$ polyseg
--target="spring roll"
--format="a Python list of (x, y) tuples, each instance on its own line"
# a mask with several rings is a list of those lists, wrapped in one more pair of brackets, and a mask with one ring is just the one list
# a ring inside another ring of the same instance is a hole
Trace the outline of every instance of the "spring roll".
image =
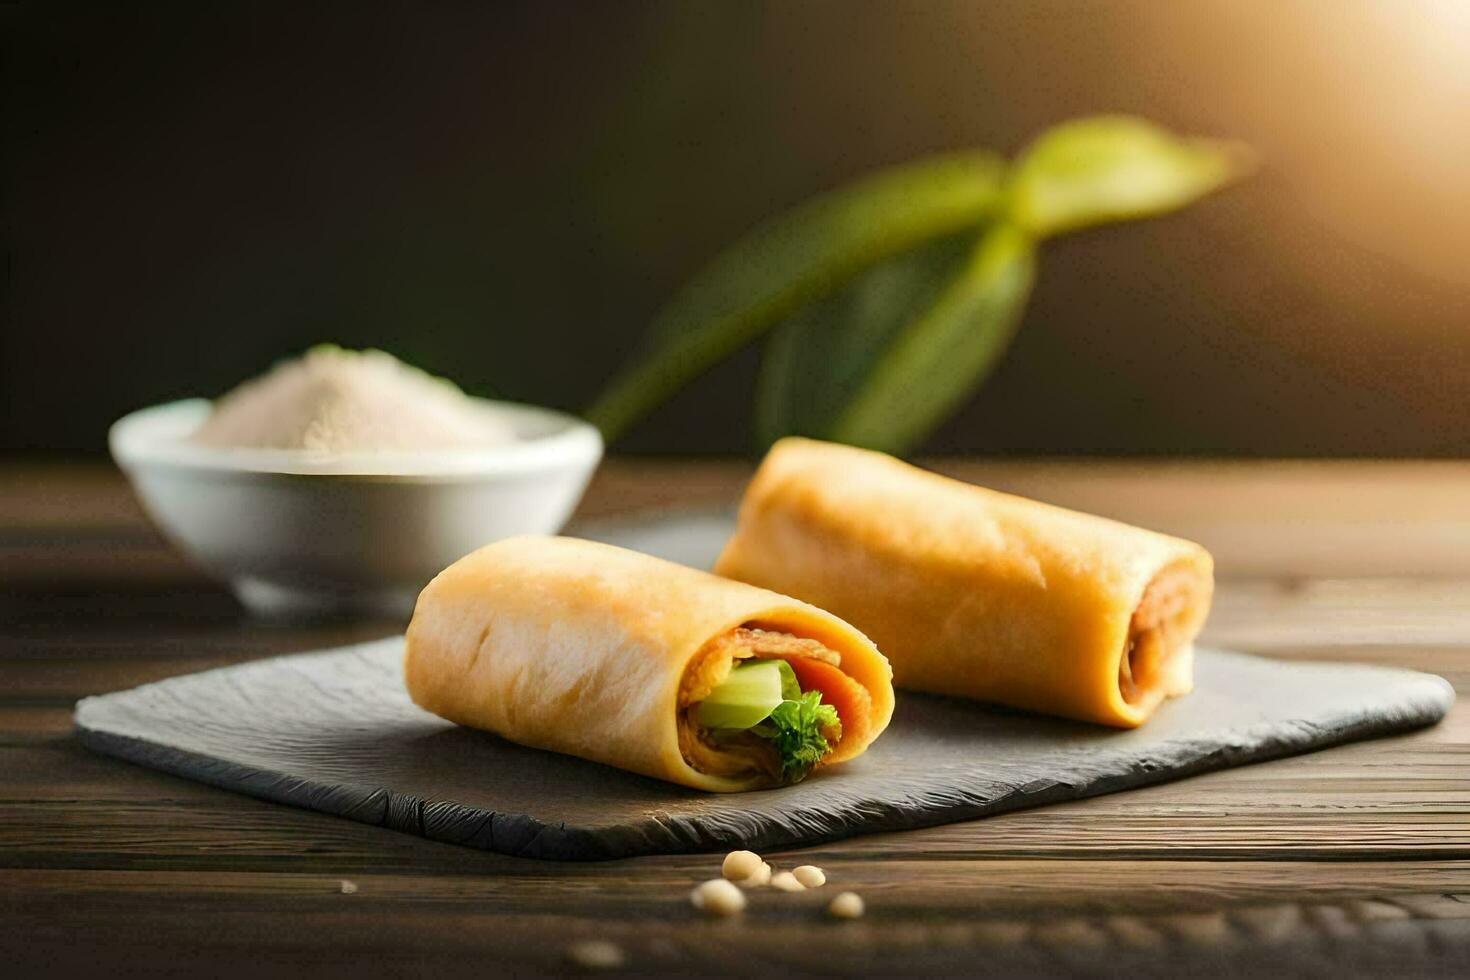
[(856, 758), (885, 729), (893, 712), (892, 672), (885, 658), (862, 633), (830, 613), (766, 590), (612, 546), (569, 538), (521, 537), (494, 543), (463, 558), (438, 575), (421, 593), (407, 634), (405, 677), (409, 694), (418, 706), (453, 722), (489, 731), (517, 743), (581, 757), (701, 790), (727, 792), (798, 782), (814, 768)]
[(1184, 540), (947, 479), (875, 452), (791, 437), (772, 447), (743, 498), (737, 530), (715, 566), (719, 574), (797, 597), (840, 615), (870, 636), (891, 660), (897, 687), (987, 701), (1119, 727), (1134, 727), (1144, 722), (1165, 698), (1189, 692), (1193, 682), (1193, 643), (1208, 614), (1213, 586), (1212, 558), (1202, 547)]

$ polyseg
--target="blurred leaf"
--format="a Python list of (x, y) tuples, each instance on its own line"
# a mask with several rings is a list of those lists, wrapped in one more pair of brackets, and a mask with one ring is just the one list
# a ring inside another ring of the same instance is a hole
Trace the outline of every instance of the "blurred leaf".
[(876, 358), (825, 436), (834, 440), (900, 454), (915, 448), (974, 392), (1002, 356), (1023, 313), (1035, 275), (1036, 247), (1028, 235), (1004, 222), (987, 231), (949, 283), (930, 302), (914, 308)]
[(1104, 116), (1068, 122), (1048, 130), (1024, 151), (1012, 168), (1008, 184), (1011, 221), (1040, 238), (1107, 222), (1152, 216), (1175, 210), (1249, 173), (1253, 166), (1250, 152), (1238, 143), (1178, 137), (1145, 120), (1122, 116)]
[(934, 241), (873, 266), (833, 295), (802, 308), (776, 328), (764, 347), (757, 384), (755, 414), (756, 437), (762, 449), (786, 434), (828, 438), (846, 406), (884, 352), (918, 311), (929, 308), (961, 270), (974, 248), (975, 234), (969, 231)]
[(695, 276), (658, 315), (650, 331), (651, 349), (631, 368), (617, 377), (585, 414), (610, 441), (689, 382), (805, 304), (828, 294), (868, 266), (931, 239), (978, 226), (995, 212), (1000, 200), (1003, 163), (989, 152), (977, 151), (931, 158), (880, 172), (813, 199), (756, 227)]
[(809, 202), (759, 226), (704, 268), (661, 312), (650, 331), (650, 351), (632, 369), (619, 376), (587, 413), (610, 440), (707, 369), (780, 323), (765, 352), (757, 392), (756, 427), (763, 442), (793, 431), (902, 453), (915, 446), (952, 413), (994, 368), (1021, 317), (1035, 274), (1037, 240), (1066, 231), (1175, 210), (1249, 172), (1251, 156), (1238, 144), (1176, 137), (1145, 120), (1117, 116), (1067, 122), (1040, 136), (1004, 175), (999, 160), (984, 151), (934, 158), (877, 174)]

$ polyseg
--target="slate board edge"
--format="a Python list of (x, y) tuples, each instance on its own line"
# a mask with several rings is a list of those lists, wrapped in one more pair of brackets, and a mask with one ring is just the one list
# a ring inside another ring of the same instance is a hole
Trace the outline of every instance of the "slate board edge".
[(427, 800), (379, 787), (344, 785), (327, 788), (266, 769), (223, 760), (92, 726), (86, 717), (109, 696), (84, 699), (76, 707), (75, 724), (81, 744), (95, 751), (252, 797), (283, 803), (445, 842), (523, 857), (560, 860), (605, 860), (659, 853), (700, 853), (738, 845), (770, 849), (822, 844), (858, 835), (934, 826), (1167, 782), (1244, 763), (1263, 762), (1355, 741), (1415, 730), (1439, 722), (1455, 699), (1454, 691), (1443, 678), (1421, 673), (1423, 694), (1395, 715), (1365, 720), (1355, 715), (1307, 724), (1288, 736), (1261, 733), (1269, 724), (1246, 730), (1235, 744), (1219, 746), (1184, 763), (1140, 774), (1137, 766), (1107, 772), (1081, 786), (1063, 782), (1029, 784), (1000, 799), (966, 799), (961, 788), (939, 800), (935, 794), (919, 794), (909, 806), (874, 802), (875, 811), (853, 819), (811, 810), (793, 812), (805, 826), (801, 834), (760, 815), (746, 813), (750, 825), (696, 818), (667, 823), (655, 818), (638, 827), (585, 829), (545, 823), (527, 815), (503, 814), (446, 801)]

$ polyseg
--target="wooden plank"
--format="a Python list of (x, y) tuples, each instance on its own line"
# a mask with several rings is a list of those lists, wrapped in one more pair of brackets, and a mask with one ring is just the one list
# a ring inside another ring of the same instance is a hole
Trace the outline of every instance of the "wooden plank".
[[(749, 893), (757, 909), (778, 903), (801, 910), (800, 899), (829, 898), (841, 888), (860, 892), (873, 912), (905, 916), (922, 914), (1009, 915), (1043, 910), (1160, 913), (1214, 909), (1224, 905), (1292, 900), (1304, 902), (1399, 895), (1470, 893), (1470, 865), (1457, 861), (1335, 862), (1254, 862), (996, 859), (967, 863), (890, 858), (827, 862), (828, 886), (795, 898), (767, 889)], [(689, 888), (718, 872), (718, 860), (683, 857), (648, 857), (601, 876), (595, 888), (587, 887), (585, 866), (528, 862), (492, 875), (357, 874), (347, 879), (359, 886), (353, 898), (433, 907), (449, 900), (473, 905), (481, 913), (563, 915), (604, 919), (611, 907), (624, 914), (696, 919), (686, 900)], [(25, 889), (25, 897), (99, 896), (125, 903), (131, 895), (164, 893), (182, 899), (217, 894), (282, 901), (303, 898), (341, 906), (340, 874), (247, 871), (8, 869), (0, 872), (0, 881)], [(8, 888), (2, 901), (18, 902), (15, 888)]]
[(22, 591), (44, 592), (56, 588), (86, 589), (99, 583), (123, 580), (135, 587), (146, 586), (157, 589), (195, 588), (205, 581), (203, 574), (155, 534), (120, 540), (109, 534), (99, 537), (67, 531), (61, 535), (26, 535), (23, 539), (0, 538), (0, 588), (12, 594)]
[(166, 596), (97, 593), (78, 601), (12, 599), (8, 620), (0, 623), (0, 659), (41, 659), (80, 654), (100, 658), (147, 656), (198, 655), (209, 652), (264, 655), (353, 643), (403, 632), (400, 620), (355, 620), (314, 624), (282, 623), (251, 620), (232, 602), (215, 602), (221, 596), (185, 594)]
[(163, 662), (204, 658), (221, 658), (238, 661), (352, 644), (402, 633), (401, 623), (326, 626), (319, 629), (283, 631), (228, 627), (207, 631), (160, 624), (153, 630), (145, 622), (122, 629), (69, 630), (62, 627), (7, 635), (0, 627), (0, 665), (27, 663), (60, 663), (70, 660), (92, 663), (133, 660)]
[(87, 656), (55, 657), (50, 659), (28, 658), (6, 662), (3, 667), (5, 684), (3, 699), (4, 704), (71, 704), (89, 692), (106, 692), (127, 689), (178, 674), (189, 673), (221, 667), (252, 658), (249, 654), (221, 653), (209, 656), (185, 655), (170, 658), (144, 657), (95, 659)]
[[(1246, 933), (1232, 935), (1217, 917), (1066, 919), (1035, 925), (1009, 920), (957, 923), (812, 924), (808, 914), (798, 926), (775, 920), (754, 925), (642, 921), (620, 924), (552, 917), (498, 918), (457, 906), (439, 913), (432, 927), (415, 932), (423, 917), (404, 918), (396, 907), (346, 906), (338, 914), (291, 918), (270, 908), (223, 915), (210, 906), (200, 910), (169, 902), (164, 913), (140, 914), (136, 932), (122, 927), (116, 917), (77, 917), (75, 935), (61, 934), (53, 919), (27, 931), (16, 965), (49, 972), (145, 972), (151, 976), (258, 976), (261, 970), (328, 976), (485, 976), (560, 976), (575, 968), (565, 959), (570, 943), (580, 939), (616, 940), (628, 959), (628, 976), (851, 974), (863, 972), (926, 976), (973, 972), (979, 955), (986, 974), (1014, 977), (1079, 976), (1179, 976), (1166, 963), (1189, 963), (1189, 976), (1339, 976), (1350, 975), (1454, 976), (1464, 963), (1452, 950), (1467, 932), (1462, 923), (1397, 921), (1356, 924), (1345, 907), (1269, 910), (1273, 921), (1290, 921), (1309, 938), (1294, 943), (1278, 939), (1264, 949)], [(184, 935), (179, 919), (200, 921), (193, 935)], [(1362, 941), (1345, 948), (1340, 941), (1343, 928)], [(814, 929), (842, 929), (836, 936), (814, 936)], [(374, 931), (366, 923), (373, 919), (391, 923)], [(1344, 948), (1364, 950), (1355, 957), (1345, 956)]]
[[(0, 910), (26, 962), (72, 963), (104, 950), (113, 966), (135, 962), (210, 968), (211, 975), (270, 965), (320, 966), (331, 973), (397, 964), (419, 972), (483, 974), (487, 967), (541, 973), (564, 969), (567, 942), (594, 937), (619, 942), (637, 972), (858, 972), (946, 973), (982, 954), (987, 972), (1003, 975), (1096, 974), (1100, 959), (1109, 969), (1156, 976), (1146, 965), (1188, 961), (1191, 975), (1225, 974), (1269, 962), (1276, 976), (1310, 964), (1319, 969), (1387, 961), (1403, 969), (1407, 953), (1422, 965), (1453, 965), (1470, 927), (1453, 895), (1464, 882), (1463, 872), (1426, 861), (1364, 868), (1265, 865), (1229, 884), (1201, 890), (1197, 864), (1167, 862), (987, 862), (978, 874), (959, 875), (953, 865), (938, 869), (943, 888), (921, 867), (902, 862), (854, 871), (846, 880), (868, 896), (869, 916), (855, 923), (834, 923), (820, 913), (830, 889), (799, 895), (757, 894), (744, 917), (714, 922), (694, 914), (683, 897), (690, 878), (678, 873), (609, 879), (594, 889), (552, 879), (360, 877), (346, 880), (335, 876), (237, 874), (0, 872)], [(1128, 899), (1148, 894), (1161, 902), (1133, 908)], [(1295, 886), (1286, 902), (1274, 885)]]
[(1219, 573), (1225, 576), (1467, 576), (1470, 564), (1470, 461), (1069, 460), (991, 461), (962, 459), (933, 461), (937, 469), (967, 481), (1199, 540), (1215, 554)]
[[(939, 459), (930, 461), (935, 468), (969, 481), (1190, 537), (1213, 550), (1222, 576), (1470, 576), (1470, 462)], [(12, 466), (0, 471), (0, 498), (8, 503), (0, 518), (0, 566), (23, 580), (67, 574), (79, 559), (47, 560), (58, 537), (149, 532), (120, 475), (97, 463), (72, 466)], [(578, 514), (582, 520), (672, 506), (697, 507), (733, 504), (753, 468), (749, 461), (611, 458), (599, 471)], [(124, 560), (147, 565), (132, 572), (166, 573), (164, 562), (127, 549)], [(91, 573), (128, 567), (100, 555)], [(27, 571), (20, 564), (45, 566)]]
[(147, 519), (122, 474), (110, 464), (98, 461), (72, 462), (10, 462), (0, 468), (0, 500), (5, 500), (5, 507), (0, 509), (0, 540), (18, 531), (133, 531), (147, 526)]
[(1459, 579), (1278, 579), (1220, 582), (1204, 640), (1228, 647), (1253, 650), (1337, 646), (1427, 646), (1470, 645), (1470, 581)]
[(0, 705), (0, 746), (29, 745), (68, 739), (72, 737), (73, 725), (71, 705), (32, 706)]
[[(1470, 852), (1464, 833), (1470, 801), (1462, 790), (1453, 803), (1433, 796), (1439, 810), (1410, 810), (1416, 799), (1396, 801), (1397, 810), (1374, 809), (1346, 799), (1338, 807), (1325, 800), (1315, 807), (1268, 802), (1248, 810), (1221, 798), (1211, 805), (1174, 809), (1160, 799), (1145, 816), (1142, 804), (996, 817), (993, 827), (970, 824), (911, 832), (901, 840), (891, 836), (775, 853), (776, 862), (813, 863), (823, 867), (854, 860), (932, 857), (961, 863), (998, 859), (1045, 859), (1184, 860), (1252, 864), (1263, 861), (1379, 863), (1428, 859), (1467, 862)], [(131, 869), (291, 869), (324, 872), (441, 872), (453, 866), (461, 873), (502, 874), (505, 866), (451, 845), (418, 846), (388, 837), (392, 831), (357, 828), (321, 814), (291, 816), (218, 799), (192, 803), (187, 792), (166, 786), (167, 793), (146, 801), (97, 799), (0, 802), (0, 866), (18, 868)], [(575, 875), (599, 881), (611, 871), (577, 865)], [(82, 805), (108, 804), (111, 812), (90, 815)], [(1200, 880), (1208, 882), (1221, 870), (1211, 865)], [(1101, 820), (1114, 821), (1110, 829), (1096, 829)]]

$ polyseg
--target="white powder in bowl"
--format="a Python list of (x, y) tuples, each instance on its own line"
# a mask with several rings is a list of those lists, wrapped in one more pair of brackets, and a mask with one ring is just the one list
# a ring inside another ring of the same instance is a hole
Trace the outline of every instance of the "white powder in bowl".
[(297, 359), (279, 364), (263, 376), (243, 383), (217, 401), (210, 416), (191, 438), (196, 443), (212, 447), (299, 450), (322, 454), (481, 448), (510, 442), (516, 437), (511, 427), (449, 381), (428, 374), (378, 350), (352, 351), (324, 344)]

